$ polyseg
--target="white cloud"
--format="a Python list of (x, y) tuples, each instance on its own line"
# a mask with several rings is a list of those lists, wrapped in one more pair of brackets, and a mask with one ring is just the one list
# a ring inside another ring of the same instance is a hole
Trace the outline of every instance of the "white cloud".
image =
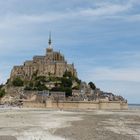
[(13, 13), (8, 13), (5, 15), (1, 16), (0, 21), (0, 28), (2, 29), (6, 28), (10, 28), (17, 27), (17, 25), (25, 25), (34, 23), (50, 22), (54, 22), (54, 21), (70, 19), (75, 18), (73, 19), (86, 18), (93, 17), (92, 20), (94, 20), (94, 18), (99, 18), (100, 16), (105, 17), (116, 15), (116, 16), (120, 13), (126, 12), (133, 7), (133, 4), (130, 0), (128, 3), (121, 5), (123, 4), (119, 4), (109, 3), (108, 2), (99, 4), (94, 4), (97, 6), (95, 7), (79, 8), (75, 8), (64, 11), (63, 10), (58, 12), (59, 11), (55, 11), (51, 12), (52, 11), (41, 13), (43, 14), (31, 14), (23, 13), (25, 14)]
[(106, 80), (107, 81), (127, 81), (136, 82), (140, 82), (140, 69), (136, 68), (115, 68), (117, 69), (113, 68), (104, 67), (101, 67), (93, 69), (89, 71), (88, 72), (88, 76), (86, 77), (90, 77), (90, 79), (102, 81)]
[(100, 7), (98, 7), (94, 9), (93, 8), (91, 9), (87, 9), (80, 12), (82, 14), (80, 15), (91, 16), (107, 16), (116, 14), (122, 12), (124, 12), (130, 9), (132, 5), (128, 3), (129, 4), (124, 5), (114, 4), (107, 4), (109, 3), (105, 4)]

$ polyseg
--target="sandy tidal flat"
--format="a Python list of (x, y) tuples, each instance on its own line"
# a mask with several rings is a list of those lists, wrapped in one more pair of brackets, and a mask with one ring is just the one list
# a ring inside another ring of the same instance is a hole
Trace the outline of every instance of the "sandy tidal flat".
[(117, 111), (100, 111), (102, 110), (94, 111), (73, 111), (75, 112), (69, 111), (52, 111), (40, 109), (0, 109), (0, 135), (4, 135), (15, 136), (19, 140), (75, 140), (140, 140), (140, 110)]
[[(74, 117), (74, 115), (76, 113), (57, 111), (53, 111), (39, 110), (21, 109), (23, 110), (18, 109), (14, 110), (16, 109), (7, 110), (9, 109), (3, 110), (0, 110), (0, 135), (16, 136), (17, 140), (64, 140), (64, 138), (60, 136), (56, 136), (55, 137), (54, 132), (59, 128), (67, 127), (71, 124), (67, 122), (70, 120), (74, 121), (79, 120), (80, 120), (80, 117)], [(73, 114), (73, 116), (72, 118), (70, 114)]]

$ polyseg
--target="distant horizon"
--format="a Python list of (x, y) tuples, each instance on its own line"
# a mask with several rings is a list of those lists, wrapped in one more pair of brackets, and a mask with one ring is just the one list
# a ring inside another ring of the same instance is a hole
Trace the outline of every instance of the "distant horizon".
[(74, 63), (78, 73), (78, 77), (84, 81), (88, 82), (91, 81), (95, 83), (97, 87), (104, 91), (113, 93), (122, 96), (128, 100), (128, 103), (140, 103), (140, 38), (140, 0), (122, 0), (114, 1), (110, 0), (106, 1), (104, 0), (100, 1), (96, 0), (90, 1), (91, 0), (83, 1), (85, 0), (68, 1), (62, 0), (58, 4), (58, 0), (32, 0), (28, 1), (10, 0), (1, 0), (0, 3), (1, 8), (0, 13), (0, 83), (5, 82), (9, 77), (11, 70), (14, 65), (20, 65), (26, 60), (31, 60), (34, 55), (42, 55), (48, 46), (48, 38), (50, 30), (52, 34), (52, 42), (54, 50), (60, 50), (65, 56), (69, 63)]
[(140, 106), (140, 104), (130, 103), (127, 104), (130, 105), (136, 105)]

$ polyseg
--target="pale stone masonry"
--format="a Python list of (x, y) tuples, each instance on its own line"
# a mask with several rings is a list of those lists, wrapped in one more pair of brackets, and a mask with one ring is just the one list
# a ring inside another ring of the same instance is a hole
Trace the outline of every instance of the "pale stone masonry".
[(73, 76), (77, 77), (77, 73), (75, 67), (74, 69), (74, 64), (68, 64), (63, 55), (59, 52), (55, 52), (52, 47), (51, 42), (51, 35), (49, 38), (48, 46), (49, 45), (47, 49), (46, 50), (46, 55), (44, 56), (35, 56), (34, 55), (33, 60), (27, 61), (25, 61), (23, 65), (19, 66), (14, 66), (11, 72), (11, 79), (13, 79), (15, 77), (20, 77), (24, 79), (30, 79), (34, 73), (37, 73), (37, 76), (47, 76), (51, 75), (57, 77), (62, 77), (64, 73), (66, 70), (71, 72), (73, 75)]
[(23, 103), (23, 107), (28, 108), (28, 107), (31, 108), (40, 108), (57, 109), (62, 109), (60, 110), (67, 109), (71, 109), (78, 110), (76, 109), (88, 110), (88, 109), (92, 110), (96, 109), (95, 110), (99, 109), (104, 110), (127, 110), (128, 108), (128, 104), (126, 102), (114, 101), (99, 101), (101, 100), (95, 101), (62, 101), (54, 102), (51, 100), (47, 100), (46, 103), (42, 103), (31, 101), (24, 101)]

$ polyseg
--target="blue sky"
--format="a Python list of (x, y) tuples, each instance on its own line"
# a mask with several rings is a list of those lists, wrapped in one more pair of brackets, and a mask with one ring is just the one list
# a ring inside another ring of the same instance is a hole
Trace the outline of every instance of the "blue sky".
[(26, 60), (31, 59), (35, 55), (44, 55), (48, 44), (48, 37), (50, 29), (52, 33), (53, 46), (55, 50), (59, 50), (66, 55), (65, 56), (69, 63), (74, 62), (78, 72), (79, 78), (88, 82), (91, 81), (95, 82), (98, 87), (105, 91), (111, 91), (118, 95), (121, 95), (128, 99), (129, 103), (140, 103), (140, 0), (61, 0), (62, 1), (54, 0), (26, 0), (22, 1), (18, 0), (1, 0), (0, 3), (0, 83), (5, 82), (9, 75), (13, 65), (20, 65)]

